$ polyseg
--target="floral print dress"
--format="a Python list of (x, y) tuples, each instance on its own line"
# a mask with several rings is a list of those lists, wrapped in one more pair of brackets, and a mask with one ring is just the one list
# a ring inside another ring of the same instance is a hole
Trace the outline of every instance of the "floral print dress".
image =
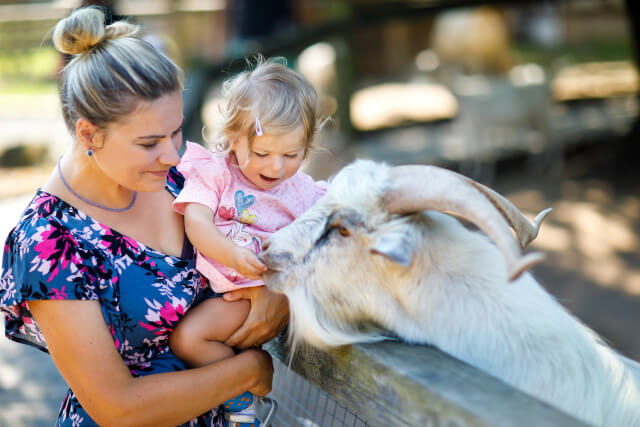
[[(29, 204), (16, 227), (10, 233), (5, 244), (0, 282), (0, 312), (5, 314), (5, 332), (9, 339), (34, 346), (46, 352), (47, 348), (43, 335), (32, 317), (28, 302), (32, 300), (55, 299), (98, 300), (115, 345), (133, 376), (138, 376), (182, 370), (187, 368), (169, 349), (168, 336), (177, 323), (194, 304), (202, 299), (208, 287), (195, 268), (193, 251), (187, 241), (181, 257), (170, 256), (148, 247), (94, 220), (86, 214), (53, 195), (40, 190)], [(73, 391), (69, 390), (63, 401), (56, 426), (75, 426), (96, 425), (79, 403)], [(185, 424), (202, 426), (223, 425), (222, 417), (213, 410)], [(175, 196), (183, 188), (184, 178), (173, 168), (169, 175), (166, 188)]]

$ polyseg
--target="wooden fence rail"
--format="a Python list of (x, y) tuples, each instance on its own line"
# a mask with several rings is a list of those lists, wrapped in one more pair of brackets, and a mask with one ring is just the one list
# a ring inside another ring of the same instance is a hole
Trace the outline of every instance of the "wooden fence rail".
[(430, 346), (412, 345), (390, 341), (373, 344), (349, 346), (327, 352), (316, 350), (306, 345), (297, 346), (293, 359), (289, 362), (290, 350), (285, 337), (281, 336), (268, 343), (266, 347), (272, 356), (280, 360), (294, 371), (318, 387), (341, 405), (365, 419), (370, 426), (438, 426), (459, 427), (467, 426), (508, 427), (534, 426), (547, 427), (577, 427), (585, 424), (542, 402)]

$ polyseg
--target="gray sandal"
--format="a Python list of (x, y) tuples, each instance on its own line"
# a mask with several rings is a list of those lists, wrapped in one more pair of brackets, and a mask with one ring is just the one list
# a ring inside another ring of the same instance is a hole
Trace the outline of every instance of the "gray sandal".
[(227, 422), (228, 427), (242, 427), (245, 423), (249, 425), (255, 423), (256, 421), (260, 421), (260, 426), (268, 427), (274, 416), (277, 409), (277, 403), (274, 399), (263, 397), (254, 396), (254, 400), (249, 407), (238, 412), (225, 412), (225, 419)]

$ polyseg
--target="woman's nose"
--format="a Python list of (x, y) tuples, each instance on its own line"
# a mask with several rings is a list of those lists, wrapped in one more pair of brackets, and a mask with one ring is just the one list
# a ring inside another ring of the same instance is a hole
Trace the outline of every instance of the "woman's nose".
[(165, 164), (172, 166), (176, 166), (179, 162), (180, 158), (179, 152), (179, 148), (176, 148), (172, 141), (168, 141), (160, 155), (160, 161)]

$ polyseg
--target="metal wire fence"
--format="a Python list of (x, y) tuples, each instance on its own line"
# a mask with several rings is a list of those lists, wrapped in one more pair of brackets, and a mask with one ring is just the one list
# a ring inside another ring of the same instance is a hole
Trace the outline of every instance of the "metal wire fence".
[(343, 426), (356, 427), (369, 427), (375, 425), (370, 423), (357, 414), (337, 402), (313, 384), (294, 372), (281, 362), (274, 358), (274, 375), (273, 390), (270, 396), (278, 401), (278, 411), (272, 426), (277, 427), (302, 426), (307, 427), (339, 427)]

